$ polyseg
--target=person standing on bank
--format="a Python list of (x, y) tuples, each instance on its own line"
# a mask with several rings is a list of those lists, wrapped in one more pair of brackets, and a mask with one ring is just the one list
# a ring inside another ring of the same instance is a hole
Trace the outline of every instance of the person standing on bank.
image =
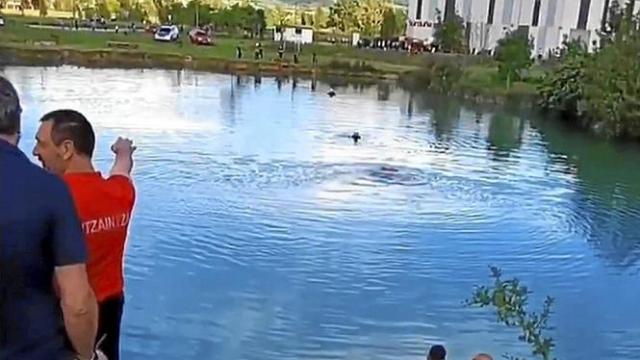
[(95, 146), (95, 134), (89, 121), (79, 112), (72, 110), (59, 110), (48, 113), (41, 118), (41, 124), (36, 137), (36, 145), (33, 152), (47, 170), (62, 177), (70, 189), (81, 221), (89, 252), (89, 260), (87, 266), (89, 280), (96, 294), (99, 307), (99, 322), (97, 340), (102, 340), (100, 348), (110, 360), (119, 360), (119, 347), (120, 329), (124, 303), (123, 257), (131, 215), (135, 200), (135, 191), (131, 177), (133, 162), (132, 156), (135, 148), (130, 140), (119, 138), (112, 147), (115, 157), (114, 164), (106, 180), (93, 166), (92, 159)]
[(69, 191), (62, 181), (33, 164), (17, 146), (20, 137), (21, 109), (17, 93), (12, 83), (0, 76), (0, 205), (0, 313), (0, 360), (68, 360), (73, 358), (81, 360), (96, 359), (94, 348), (98, 318), (96, 300), (89, 284), (85, 267), (86, 247), (80, 224)]

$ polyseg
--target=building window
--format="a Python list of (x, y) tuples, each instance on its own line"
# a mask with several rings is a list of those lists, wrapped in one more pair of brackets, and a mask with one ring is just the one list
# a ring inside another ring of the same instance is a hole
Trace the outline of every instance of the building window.
[(591, 0), (581, 0), (578, 21), (577, 28), (583, 30), (587, 28), (588, 19), (590, 10)]
[(540, 13), (541, 5), (541, 0), (535, 0), (535, 2), (533, 12), (532, 25), (533, 27), (537, 27), (539, 24)]
[(415, 19), (418, 20), (420, 20), (421, 19), (423, 3), (423, 0), (418, 0), (417, 2), (417, 6)]
[(493, 24), (494, 18), (495, 8), (496, 4), (496, 0), (490, 0), (489, 3), (488, 16), (487, 20), (487, 24)]

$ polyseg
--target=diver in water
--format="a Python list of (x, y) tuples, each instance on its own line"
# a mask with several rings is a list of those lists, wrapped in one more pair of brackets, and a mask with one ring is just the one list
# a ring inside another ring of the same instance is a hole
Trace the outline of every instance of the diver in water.
[(361, 140), (362, 137), (361, 136), (359, 133), (360, 132), (354, 132), (351, 136), (351, 137), (354, 142), (354, 144), (357, 144), (359, 140)]

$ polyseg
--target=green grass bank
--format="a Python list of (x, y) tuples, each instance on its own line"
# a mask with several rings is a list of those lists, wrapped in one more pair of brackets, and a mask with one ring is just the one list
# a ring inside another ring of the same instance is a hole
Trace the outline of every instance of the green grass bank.
[[(277, 51), (278, 44), (265, 38), (262, 42), (264, 56), (263, 60), (254, 60), (254, 54), (256, 39), (243, 39), (215, 36), (215, 46), (198, 46), (191, 44), (185, 35), (176, 43), (161, 43), (153, 41), (153, 35), (140, 30), (134, 33), (76, 30), (62, 29), (59, 24), (71, 25), (69, 19), (12, 16), (8, 16), (5, 27), (0, 29), (0, 64), (7, 65), (54, 66), (67, 64), (86, 67), (109, 68), (147, 68), (188, 69), (217, 72), (282, 76), (325, 76), (373, 80), (399, 80), (403, 86), (413, 89), (424, 89), (453, 94), (480, 101), (499, 102), (501, 98), (535, 96), (537, 80), (541, 75), (539, 69), (530, 71), (531, 75), (507, 89), (505, 85), (497, 76), (497, 66), (491, 59), (461, 55), (433, 54), (410, 55), (405, 52), (374, 50), (327, 44), (316, 44), (303, 46), (298, 54), (298, 60), (294, 62), (294, 48), (287, 48), (283, 59), (279, 59)], [(130, 47), (125, 49), (112, 46), (117, 43), (127, 43)], [(237, 58), (237, 46), (242, 49), (243, 58)], [(317, 55), (317, 66), (313, 64), (313, 53)], [(33, 27), (33, 25), (52, 26), (45, 28)]]

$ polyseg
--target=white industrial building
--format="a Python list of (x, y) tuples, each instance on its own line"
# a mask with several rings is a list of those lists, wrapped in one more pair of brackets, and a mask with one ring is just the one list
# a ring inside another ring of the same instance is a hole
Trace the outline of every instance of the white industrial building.
[[(466, 34), (470, 51), (493, 50), (499, 41), (507, 32), (516, 30), (527, 31), (534, 43), (534, 55), (546, 56), (560, 48), (565, 40), (581, 38), (592, 50), (598, 43), (599, 37), (597, 33), (601, 28), (612, 2), (617, 1), (623, 6), (628, 0), (409, 0), (407, 37), (429, 42), (433, 40), (434, 26), (438, 19), (438, 11), (443, 19), (451, 10), (463, 17), (466, 23)], [(635, 0), (635, 12), (640, 11), (640, 0)]]
[(300, 44), (309, 44), (313, 43), (313, 37), (314, 31), (312, 27), (300, 26), (286, 26), (282, 28), (278, 27), (274, 28), (274, 41), (278, 42), (282, 41), (286, 42), (290, 42)]

